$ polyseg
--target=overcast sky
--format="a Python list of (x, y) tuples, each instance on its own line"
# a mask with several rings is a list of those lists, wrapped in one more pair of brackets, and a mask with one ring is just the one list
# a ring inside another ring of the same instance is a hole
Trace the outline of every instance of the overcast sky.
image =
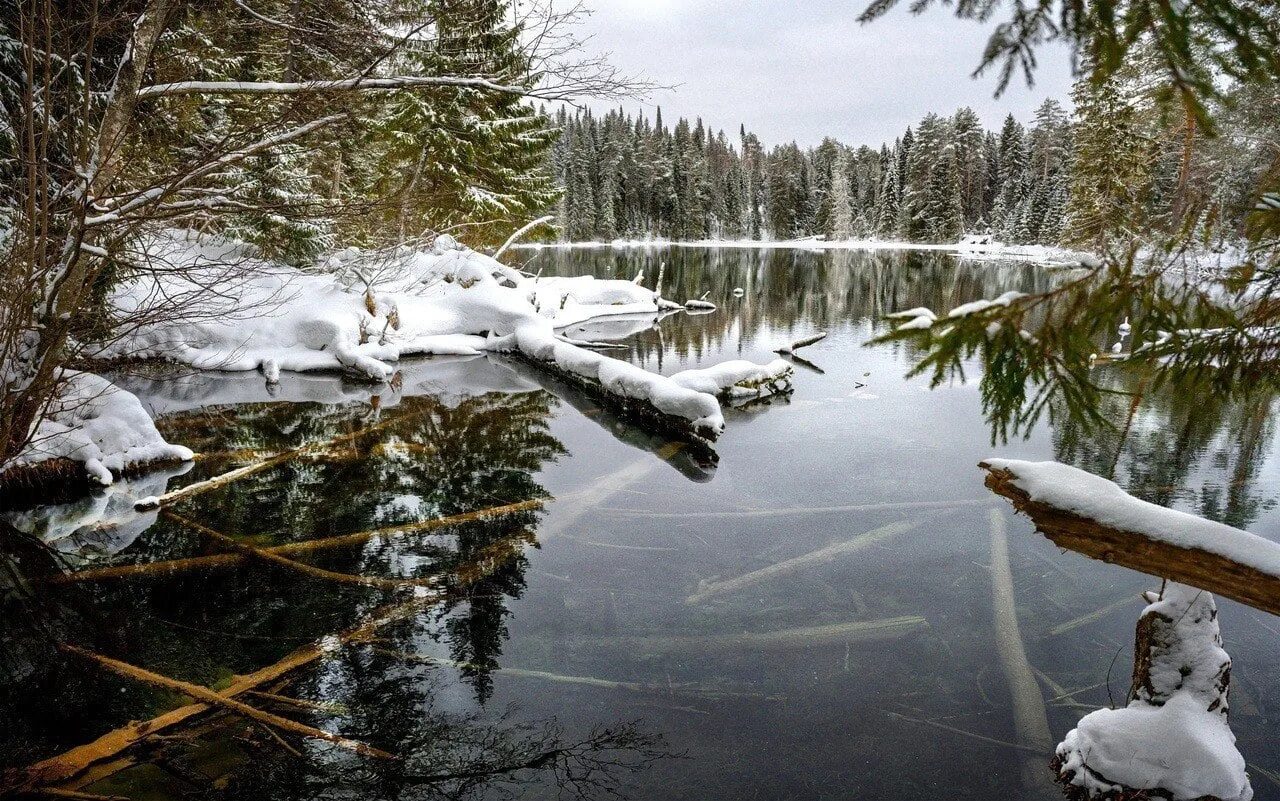
[[(596, 11), (584, 27), (593, 50), (612, 53), (612, 62), (632, 75), (642, 75), (658, 83), (678, 85), (675, 90), (656, 92), (645, 106), (662, 105), (664, 121), (700, 116), (712, 127), (735, 134), (740, 121), (769, 145), (792, 140), (812, 146), (828, 135), (853, 145), (890, 141), (929, 111), (949, 114), (964, 104), (973, 108), (988, 126), (997, 126), (1008, 111), (1025, 122), (1046, 97), (1056, 97), (1068, 106), (1071, 77), (1065, 49), (1042, 48), (1035, 88), (1028, 90), (1020, 78), (1000, 99), (994, 99), (994, 77), (971, 78), (991, 26), (957, 20), (941, 7), (915, 17), (902, 8), (865, 27), (855, 21), (866, 0), (591, 0)], [(635, 112), (639, 103), (623, 104)]]

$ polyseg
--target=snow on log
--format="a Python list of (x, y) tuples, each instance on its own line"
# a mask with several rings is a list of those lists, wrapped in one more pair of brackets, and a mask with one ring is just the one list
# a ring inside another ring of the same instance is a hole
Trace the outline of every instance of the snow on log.
[(1108, 562), (1200, 588), (1280, 616), (1280, 544), (1226, 525), (1148, 503), (1128, 495), (1115, 483), (1061, 463), (990, 459), (980, 463), (988, 472), (986, 486), (1012, 501), (1016, 509), (1027, 514), (1041, 532), (1059, 546)]
[(1086, 715), (1057, 747), (1053, 765), (1070, 801), (1101, 799), (1167, 798), (1176, 801), (1204, 800), (1249, 801), (1253, 796), (1245, 765), (1227, 721), (1231, 659), (1223, 649), (1213, 595), (1182, 584), (1168, 583), (1161, 597), (1147, 592), (1148, 605), (1137, 624), (1133, 684), (1127, 708), (1101, 709)]
[(190, 461), (194, 456), (190, 449), (165, 442), (136, 396), (93, 374), (64, 370), (58, 392), (23, 452), (0, 470), (0, 483), (9, 473), (38, 469), (43, 463), (57, 464), (64, 460), (79, 464), (91, 482), (104, 486), (112, 484), (119, 475), (148, 465)]
[(717, 309), (716, 304), (702, 299), (690, 299), (685, 301), (684, 308), (691, 310), (698, 310), (713, 311)]
[(776, 358), (772, 363), (762, 365), (743, 360), (732, 360), (706, 368), (686, 370), (674, 374), (669, 378), (672, 382), (689, 389), (727, 399), (735, 399), (785, 393), (791, 390), (791, 378), (794, 372), (789, 363)]
[(776, 353), (785, 354), (792, 354), (799, 349), (816, 343), (823, 340), (827, 337), (827, 332), (821, 331), (814, 335), (794, 341), (793, 343), (775, 350)]

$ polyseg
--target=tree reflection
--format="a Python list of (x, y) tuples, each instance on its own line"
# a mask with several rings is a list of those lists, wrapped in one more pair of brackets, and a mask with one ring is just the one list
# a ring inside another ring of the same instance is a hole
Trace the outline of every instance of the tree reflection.
[[(445, 599), (378, 633), (381, 652), (351, 643), (267, 690), (310, 698), (313, 722), (403, 756), (393, 765), (376, 764), (304, 741), (284, 741), (238, 719), (150, 744), (157, 758), (106, 781), (110, 794), (205, 795), (218, 788), (235, 797), (311, 797), (336, 793), (453, 798), (512, 792), (530, 782), (550, 782), (584, 798), (618, 790), (618, 778), (660, 756), (660, 740), (629, 724), (568, 737), (553, 723), (528, 725), (432, 707), (445, 676), (388, 655), (445, 652), (480, 705), (489, 699), (507, 633), (508, 603), (521, 595), (540, 512), (531, 508), (481, 517), (427, 534), (382, 535), (303, 557), (317, 566), (338, 573), (435, 580)], [(7, 628), (1, 655), (7, 673), (0, 696), (3, 767), (13, 769), (87, 740), (130, 719), (147, 719), (180, 699), (64, 660), (54, 645), (64, 640), (182, 680), (214, 687), (279, 660), (296, 647), (348, 628), (377, 606), (415, 595), (330, 581), (252, 558), (235, 566), (48, 586), (42, 577), (61, 576), (66, 567), (56, 553), (33, 538), (11, 530), (4, 586), (6, 619), (27, 620), (31, 626)], [(398, 404), (258, 404), (171, 416), (160, 426), (215, 453), (199, 463), (189, 478), (195, 481), (306, 443), (339, 442), (182, 503), (180, 514), (259, 548), (387, 527), (549, 497), (535, 473), (566, 450), (547, 430), (554, 396), (538, 391), (461, 397), (426, 396), (399, 399)], [(221, 545), (162, 515), (116, 549), (99, 550), (92, 566), (156, 563), (221, 551)], [(210, 773), (210, 751), (235, 764)]]

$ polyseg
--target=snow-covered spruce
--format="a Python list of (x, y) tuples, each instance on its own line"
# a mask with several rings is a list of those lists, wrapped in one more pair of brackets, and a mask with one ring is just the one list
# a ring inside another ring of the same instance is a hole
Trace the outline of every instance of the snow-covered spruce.
[(349, 249), (330, 258), (325, 272), (311, 273), (276, 264), (250, 263), (214, 298), (199, 293), (201, 264), (220, 271), (235, 247), (177, 232), (154, 240), (152, 259), (183, 268), (126, 282), (112, 299), (121, 319), (146, 319), (157, 298), (192, 296), (201, 299), (178, 320), (139, 326), (108, 348), (104, 356), (165, 359), (205, 369), (283, 371), (344, 370), (378, 382), (392, 378), (395, 360), (414, 354), (473, 355), (484, 351), (517, 352), (530, 361), (597, 387), (608, 395), (646, 405), (662, 415), (684, 422), (694, 433), (714, 439), (724, 428), (718, 395), (762, 394), (790, 388), (781, 362), (765, 367), (735, 362), (732, 366), (691, 372), (680, 382), (580, 347), (558, 333), (566, 327), (599, 317), (659, 313), (658, 294), (631, 281), (528, 277), (441, 235), (429, 250), (374, 257)]
[(1165, 798), (1176, 801), (1212, 798), (1224, 801), (1248, 801), (1253, 796), (1245, 765), (1227, 721), (1227, 700), (1231, 661), (1222, 646), (1214, 601), (1211, 594), (1177, 583), (1168, 583), (1162, 597), (1147, 593), (1148, 604), (1138, 623), (1132, 700), (1126, 708), (1097, 710), (1085, 716), (1056, 749), (1054, 765), (1070, 799), (1100, 799)]
[(150, 416), (135, 396), (99, 376), (84, 372), (64, 371), (59, 383), (60, 389), (23, 452), (0, 470), (0, 476), (62, 460), (80, 464), (90, 481), (105, 486), (127, 471), (154, 464), (190, 461), (194, 454), (187, 447), (168, 444), (160, 434)]

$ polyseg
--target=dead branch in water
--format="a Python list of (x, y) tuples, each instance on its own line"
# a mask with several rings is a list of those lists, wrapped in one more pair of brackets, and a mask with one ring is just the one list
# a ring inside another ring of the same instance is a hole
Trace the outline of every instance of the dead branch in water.
[(407, 587), (418, 587), (431, 586), (437, 583), (437, 579), (392, 579), (351, 574), (331, 571), (291, 559), (272, 551), (249, 545), (166, 509), (161, 514), (217, 543), (249, 558), (281, 567), (314, 578), (341, 583), (352, 584), (375, 588), (392, 590)]
[(1038, 530), (1059, 546), (1108, 563), (1116, 564), (1154, 576), (1193, 586), (1237, 601), (1274, 615), (1280, 615), (1280, 578), (1216, 554), (1197, 548), (1180, 546), (1152, 539), (1141, 533), (1111, 527), (1062, 509), (1032, 500), (1027, 493), (1014, 485), (1015, 476), (1007, 470), (993, 468), (982, 462), (981, 467), (989, 471), (984, 484), (994, 492), (1010, 500), (1018, 511), (1028, 515)]
[(776, 353), (783, 354), (792, 354), (799, 349), (816, 343), (823, 340), (827, 337), (827, 332), (822, 331), (812, 336), (797, 340), (788, 346), (784, 346), (775, 350)]
[(193, 699), (210, 704), (281, 730), (328, 742), (361, 755), (384, 759), (398, 759), (395, 755), (360, 742), (269, 713), (201, 686), (168, 677), (143, 668), (62, 642), (58, 647), (62, 651), (96, 663), (106, 669), (124, 677), (165, 689), (179, 692)]
[[(541, 509), (545, 504), (540, 498), (439, 518), (384, 527), (361, 532), (283, 544), (259, 549), (266, 553), (286, 556), (298, 554), (324, 551), (363, 544), (373, 539), (412, 534), (425, 534), (440, 529), (488, 520), (525, 511)], [(250, 557), (241, 553), (225, 553), (133, 565), (124, 565), (91, 569), (58, 575), (44, 580), (48, 583), (60, 584), (100, 580), (172, 575), (191, 570), (231, 567), (242, 564)]]
[(809, 568), (855, 552), (916, 528), (920, 525), (920, 521), (898, 521), (816, 550), (731, 579), (714, 582), (700, 582), (697, 591), (686, 598), (686, 604), (696, 604), (718, 595), (739, 591), (745, 588), (795, 571)]
[(1023, 787), (1026, 791), (1040, 790), (1047, 795), (1052, 794), (1048, 773), (1044, 767), (1044, 759), (1053, 752), (1053, 744), (1043, 697), (1027, 657), (1017, 618), (1005, 522), (999, 509), (991, 509), (989, 513), (991, 532), (990, 540), (992, 587), (997, 652), (1008, 683), (1014, 716), (1014, 724), (1020, 741), (1038, 750), (1038, 756), (1023, 758), (1021, 774)]

